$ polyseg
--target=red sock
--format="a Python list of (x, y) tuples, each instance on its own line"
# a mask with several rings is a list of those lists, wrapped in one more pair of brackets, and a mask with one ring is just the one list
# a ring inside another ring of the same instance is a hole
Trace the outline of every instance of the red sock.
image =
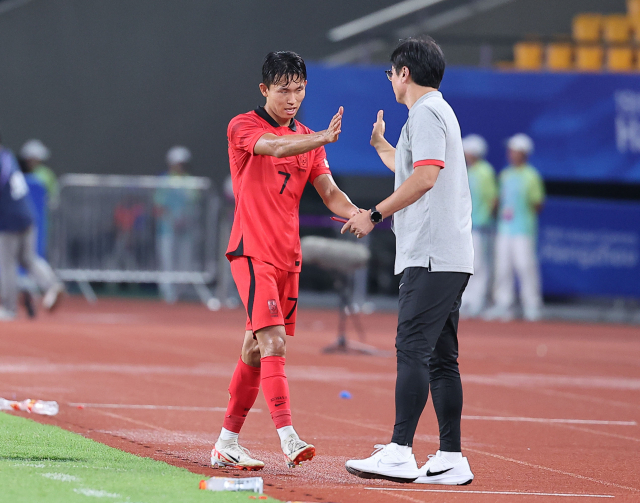
[(230, 397), (223, 425), (224, 428), (235, 433), (239, 433), (249, 411), (255, 402), (259, 391), (261, 370), (260, 367), (252, 367), (244, 363), (240, 357), (235, 370), (228, 390)]
[(285, 365), (285, 358), (276, 356), (261, 357), (261, 380), (263, 392), (270, 410), (272, 419), (277, 429), (292, 425), (289, 398), (289, 389), (287, 380), (284, 369)]

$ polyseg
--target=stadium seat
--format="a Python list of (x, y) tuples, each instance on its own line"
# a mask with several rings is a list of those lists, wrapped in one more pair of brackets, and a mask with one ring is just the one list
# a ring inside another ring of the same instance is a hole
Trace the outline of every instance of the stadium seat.
[(610, 44), (624, 44), (629, 42), (631, 37), (631, 24), (630, 20), (627, 16), (618, 14), (604, 16), (603, 29), (603, 40)]
[(576, 50), (575, 68), (578, 70), (587, 71), (599, 71), (602, 69), (603, 57), (603, 50), (601, 46), (597, 45), (592, 45), (588, 46), (578, 46)]
[(627, 11), (628, 15), (632, 18), (640, 18), (640, 0), (627, 0)]
[(628, 46), (629, 47), (610, 47), (607, 49), (606, 60), (606, 69), (610, 71), (633, 71), (633, 64), (634, 56), (632, 47)]
[(572, 27), (572, 33), (574, 41), (581, 43), (590, 43), (599, 42), (601, 38), (602, 22), (602, 16), (599, 14), (585, 13), (574, 16)]
[(631, 30), (632, 30), (633, 38), (636, 43), (636, 44), (640, 43), (640, 17), (636, 18), (630, 18)]
[(572, 68), (573, 62), (573, 48), (571, 43), (551, 43), (547, 45), (546, 52), (546, 68), (553, 71), (564, 70), (568, 70)]
[(521, 42), (514, 45), (514, 58), (515, 68), (521, 70), (540, 70), (542, 66), (543, 48), (541, 43), (535, 42)]

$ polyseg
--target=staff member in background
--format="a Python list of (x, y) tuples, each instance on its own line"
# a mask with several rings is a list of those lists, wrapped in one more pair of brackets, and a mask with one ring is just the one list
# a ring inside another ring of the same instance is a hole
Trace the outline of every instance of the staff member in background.
[[(385, 124), (380, 110), (372, 133), (371, 142), (384, 164), (395, 173), (395, 192), (369, 211), (352, 216), (342, 229), (361, 237), (370, 233), (375, 224), (393, 215), (396, 240), (395, 274), (402, 274), (399, 293), (399, 308), (396, 340), (397, 360), (397, 376), (395, 394), (396, 419), (390, 444), (375, 446), (376, 450), (370, 458), (346, 461), (346, 470), (359, 477), (431, 484), (462, 485), (470, 483), (474, 477), (466, 457), (461, 452), (461, 419), (463, 396), (458, 363), (458, 323), (461, 298), (473, 269), (473, 249), (471, 233), (471, 200), (459, 124), (454, 112), (438, 90), (445, 71), (444, 54), (432, 38), (403, 40), (391, 55), (392, 67), (387, 73), (397, 101), (409, 109), (408, 117), (395, 148), (384, 139)], [(412, 450), (415, 432), (430, 390), (439, 426), (440, 448), (419, 470)]]
[(536, 250), (538, 226), (538, 215), (544, 202), (545, 192), (543, 181), (537, 170), (527, 162), (534, 148), (532, 138), (519, 132), (507, 141), (507, 156), (510, 164), (500, 173), (499, 182), (500, 190), (497, 237), (496, 241), (494, 298), (495, 304), (486, 314), (485, 318), (507, 321), (514, 317), (513, 308), (515, 295), (514, 272), (517, 277), (520, 287), (520, 298), (524, 318), (529, 321), (540, 320), (542, 304), (541, 284)]
[(470, 279), (462, 299), (461, 316), (470, 317), (477, 317), (484, 309), (489, 286), (490, 274), (490, 243), (493, 229), (494, 215), (497, 202), (497, 188), (494, 168), (485, 159), (488, 150), (486, 141), (480, 135), (472, 134), (465, 137), (462, 141), (466, 163), (472, 202), (472, 234), (474, 253), (474, 274)]
[(16, 317), (18, 292), (17, 281), (17, 268), (19, 264), (33, 275), (39, 288), (46, 292), (43, 299), (45, 309), (52, 310), (57, 304), (63, 291), (63, 284), (59, 282), (49, 264), (36, 254), (35, 247), (36, 231), (34, 225), (34, 215), (29, 196), (29, 188), (12, 152), (0, 145), (0, 313), (0, 321), (12, 320)]
[(47, 191), (48, 204), (50, 208), (55, 208), (59, 201), (59, 192), (57, 178), (53, 170), (44, 164), (50, 157), (50, 151), (39, 139), (32, 139), (25, 142), (20, 151), (20, 157), (23, 161), (27, 172), (40, 181)]
[[(157, 190), (154, 196), (154, 200), (156, 220), (156, 230), (157, 256), (160, 269), (165, 272), (183, 272), (194, 270), (193, 255), (195, 242), (194, 227), (196, 215), (196, 206), (198, 194), (195, 190), (181, 186), (180, 182), (188, 178), (187, 168), (192, 158), (190, 150), (183, 146), (174, 146), (166, 153), (166, 159), (168, 171), (162, 175), (167, 181), (167, 186)], [(169, 281), (162, 281), (159, 285), (160, 292), (164, 300), (168, 303), (175, 303), (184, 289), (184, 285), (177, 286)], [(172, 186), (172, 181), (178, 182)]]

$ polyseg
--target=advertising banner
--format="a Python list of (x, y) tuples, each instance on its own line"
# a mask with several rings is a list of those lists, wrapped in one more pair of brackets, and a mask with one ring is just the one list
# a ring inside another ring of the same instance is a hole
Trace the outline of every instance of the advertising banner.
[[(534, 139), (535, 147), (531, 162), (547, 180), (629, 182), (640, 183), (640, 75), (522, 72), (447, 67), (440, 91), (458, 116), (463, 135), (474, 133), (484, 136), (489, 144), (488, 160), (499, 170), (506, 164), (504, 145), (506, 138), (523, 131)], [(369, 144), (371, 131), (378, 110), (384, 110), (388, 139), (394, 146), (407, 117), (407, 107), (397, 103), (390, 83), (384, 73), (388, 66), (351, 66), (327, 67), (320, 65), (308, 65), (308, 93), (302, 108), (302, 120), (314, 130), (324, 130), (340, 105), (345, 107), (343, 131), (338, 142), (327, 146), (327, 154), (333, 171), (337, 174), (391, 176)]]
[(565, 198), (549, 198), (540, 216), (539, 227), (539, 256), (544, 294), (579, 296), (601, 296), (640, 297), (640, 203), (605, 202)]

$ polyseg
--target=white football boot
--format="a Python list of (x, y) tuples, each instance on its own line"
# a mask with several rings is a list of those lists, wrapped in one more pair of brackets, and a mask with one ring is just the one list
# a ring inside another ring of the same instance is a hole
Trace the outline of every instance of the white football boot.
[(420, 475), (415, 481), (415, 483), (449, 485), (467, 485), (471, 483), (474, 477), (470, 469), (470, 466), (466, 457), (461, 458), (455, 462), (448, 461), (442, 454), (439, 449), (435, 455), (429, 455), (429, 459), (425, 465), (420, 470)]
[(291, 434), (280, 443), (287, 462), (287, 467), (292, 468), (301, 465), (303, 461), (311, 460), (315, 455), (315, 447), (311, 444), (309, 444), (299, 438), (297, 434)]
[(360, 460), (350, 460), (346, 462), (345, 467), (348, 472), (359, 477), (367, 479), (381, 479), (404, 483), (409, 483), (414, 481), (420, 475), (414, 455), (405, 449), (399, 449), (400, 446), (394, 443), (388, 444), (377, 444), (371, 457)]
[(237, 439), (224, 441), (218, 439), (211, 453), (211, 463), (214, 468), (227, 468), (253, 471), (254, 470), (261, 470), (264, 466), (264, 462), (252, 458), (248, 450), (238, 444)]

